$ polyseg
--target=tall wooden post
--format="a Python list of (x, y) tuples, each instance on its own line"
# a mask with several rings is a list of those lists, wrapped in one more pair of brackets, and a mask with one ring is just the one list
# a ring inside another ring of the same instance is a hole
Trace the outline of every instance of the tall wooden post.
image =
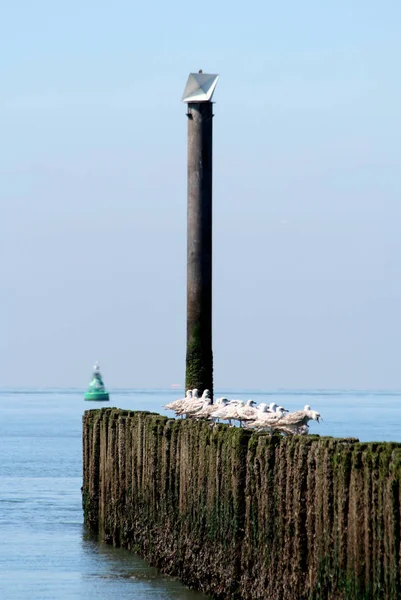
[(187, 235), (187, 340), (186, 363), (186, 389), (198, 389), (200, 394), (207, 388), (213, 398), (212, 314), (212, 172), (213, 106), (211, 99), (217, 80), (215, 75), (192, 74), (193, 78), (201, 84), (199, 89), (185, 100), (188, 104), (188, 190)]

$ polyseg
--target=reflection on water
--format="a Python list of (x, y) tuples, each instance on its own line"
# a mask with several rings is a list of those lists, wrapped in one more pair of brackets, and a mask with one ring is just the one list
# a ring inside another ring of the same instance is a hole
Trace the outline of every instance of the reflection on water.
[[(98, 568), (87, 574), (89, 581), (98, 579), (119, 584), (121, 589), (123, 585), (135, 582), (135, 594), (142, 593), (137, 597), (172, 598), (181, 598), (187, 600), (200, 600), (207, 597), (199, 592), (186, 589), (178, 580), (167, 576), (162, 576), (156, 569), (149, 566), (145, 561), (135, 554), (97, 541), (96, 537), (84, 532), (82, 542), (83, 553), (88, 553), (92, 562)], [(131, 584), (127, 588), (131, 594), (134, 590)]]

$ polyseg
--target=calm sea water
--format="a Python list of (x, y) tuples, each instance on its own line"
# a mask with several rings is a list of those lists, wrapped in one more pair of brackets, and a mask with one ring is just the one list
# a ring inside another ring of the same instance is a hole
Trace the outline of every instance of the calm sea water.
[[(83, 392), (75, 390), (0, 390), (0, 600), (7, 600), (110, 599), (161, 599), (202, 600), (205, 596), (187, 589), (176, 580), (162, 576), (134, 554), (95, 542), (84, 532), (80, 490), (82, 483), (81, 417), (85, 409), (106, 406), (155, 411), (166, 414), (161, 405), (184, 394), (176, 391), (144, 390), (118, 390), (112, 392), (110, 403), (95, 403), (83, 402)], [(348, 392), (315, 390), (304, 392), (259, 392), (223, 393), (228, 397), (278, 403), (291, 410), (302, 408), (306, 402), (322, 414), (324, 420), (322, 424), (312, 423), (311, 432), (325, 435), (358, 437), (362, 441), (376, 440), (401, 441), (401, 392)]]

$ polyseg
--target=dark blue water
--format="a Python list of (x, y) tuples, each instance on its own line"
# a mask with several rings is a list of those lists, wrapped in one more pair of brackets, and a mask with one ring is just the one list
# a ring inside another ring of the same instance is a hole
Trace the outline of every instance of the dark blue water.
[[(89, 403), (83, 401), (83, 393), (74, 390), (30, 391), (0, 390), (0, 600), (108, 599), (115, 598), (200, 600), (206, 596), (186, 589), (179, 581), (162, 576), (134, 554), (97, 543), (86, 536), (83, 526), (80, 489), (82, 484), (81, 420), (84, 409), (107, 406), (162, 412), (161, 405), (184, 394), (175, 391), (121, 390), (113, 392), (109, 403)], [(401, 441), (401, 393), (375, 392), (329, 392), (316, 390), (307, 392), (258, 392), (224, 393), (227, 397), (278, 403), (291, 410), (302, 408), (306, 402), (322, 414), (324, 420), (322, 424), (312, 423), (311, 432), (326, 435), (358, 437), (362, 440), (386, 440)]]

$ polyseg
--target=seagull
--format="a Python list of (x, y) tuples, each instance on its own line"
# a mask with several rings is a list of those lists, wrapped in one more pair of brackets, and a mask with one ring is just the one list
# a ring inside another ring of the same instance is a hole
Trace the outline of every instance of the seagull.
[(247, 421), (255, 419), (255, 418), (258, 414), (258, 410), (254, 407), (256, 404), (256, 402), (252, 400), (248, 400), (245, 406), (240, 406), (238, 409), (238, 413), (241, 417), (241, 420)]
[(197, 410), (201, 408), (203, 403), (203, 399), (198, 397), (192, 397), (183, 403), (177, 408), (175, 410), (177, 416), (181, 416), (185, 414), (196, 407), (196, 411)]
[(211, 403), (202, 407), (199, 411), (194, 414), (193, 415), (194, 418), (211, 418), (212, 413), (213, 413), (223, 407), (228, 401), (227, 399), (222, 397), (217, 399), (215, 404), (211, 404)]
[(271, 429), (271, 427), (275, 425), (281, 421), (285, 415), (284, 408), (279, 405), (274, 413), (265, 412), (261, 412), (258, 417), (258, 418), (248, 424), (248, 426), (253, 427), (259, 430), (266, 429)]
[(187, 390), (186, 395), (186, 397), (182, 399), (176, 400), (163, 406), (163, 408), (171, 410), (175, 410), (180, 407), (183, 403), (191, 399), (192, 397), (192, 390)]
[(228, 407), (229, 406), (230, 402), (227, 398), (219, 398), (220, 402), (217, 401), (213, 411), (210, 413), (209, 417), (214, 420), (224, 419)]
[(289, 428), (294, 433), (296, 433), (298, 429), (303, 428), (308, 425), (309, 420), (314, 420), (319, 422), (322, 416), (317, 411), (313, 411), (309, 405), (305, 405), (304, 409), (290, 413), (283, 418), (278, 425), (280, 429), (282, 427)]
[[(186, 416), (189, 417), (198, 417), (200, 412), (210, 407), (214, 408), (212, 404), (212, 399), (210, 398), (200, 398), (199, 400), (195, 402), (193, 406), (186, 410)], [(201, 405), (199, 408), (199, 403), (201, 403)]]
[[(203, 407), (205, 400), (209, 399), (211, 404), (210, 391), (206, 389), (200, 398), (198, 396), (198, 390), (192, 390), (192, 398), (190, 398), (176, 409), (176, 414), (179, 415), (189, 414), (195, 412), (199, 410)], [(194, 397), (194, 392), (197, 394)]]
[(210, 415), (212, 416), (210, 417), (224, 420), (228, 420), (231, 426), (231, 420), (239, 420), (238, 409), (239, 407), (244, 406), (244, 402), (239, 400), (231, 400), (224, 404), (224, 406), (218, 409)]
[(269, 406), (270, 411), (274, 413), (279, 409), (284, 412), (289, 412), (289, 410), (281, 406), (278, 406), (276, 403), (272, 402)]
[(243, 419), (240, 411), (244, 408), (245, 404), (242, 400), (233, 400), (228, 406), (226, 416), (222, 419), (227, 420), (231, 423), (231, 420), (239, 420), (241, 428)]

